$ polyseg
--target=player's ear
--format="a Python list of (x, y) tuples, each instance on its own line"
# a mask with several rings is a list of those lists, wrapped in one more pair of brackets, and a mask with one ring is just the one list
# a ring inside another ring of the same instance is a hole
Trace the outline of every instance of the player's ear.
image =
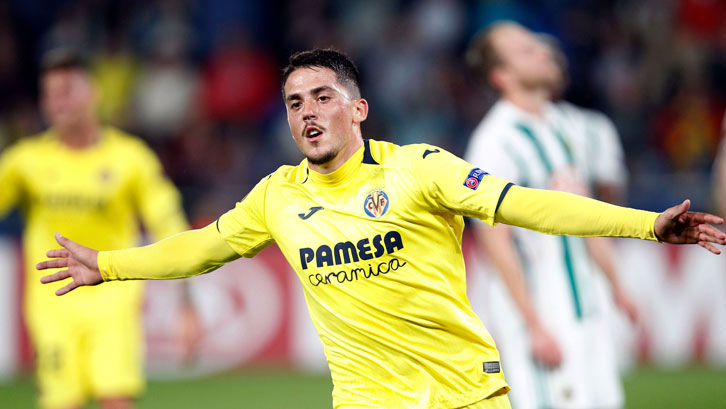
[(353, 114), (353, 123), (360, 123), (366, 120), (368, 113), (368, 103), (364, 98), (359, 98), (353, 102), (354, 111)]

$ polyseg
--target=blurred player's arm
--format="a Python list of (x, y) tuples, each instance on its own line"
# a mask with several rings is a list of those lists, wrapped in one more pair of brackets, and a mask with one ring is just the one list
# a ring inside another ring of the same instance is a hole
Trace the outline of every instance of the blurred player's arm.
[(726, 244), (726, 235), (709, 224), (723, 224), (723, 219), (710, 214), (688, 211), (690, 204), (688, 200), (661, 213), (650, 212), (617, 206), (573, 194), (555, 191), (534, 189), (513, 186), (502, 200), (495, 216), (495, 221), (525, 228), (547, 234), (581, 236), (585, 237), (592, 236), (626, 237), (665, 242), (673, 244), (697, 244), (716, 254), (720, 254), (720, 250), (710, 243)]
[(618, 276), (614, 262), (612, 242), (611, 238), (601, 237), (587, 237), (585, 240), (587, 250), (591, 258), (603, 273), (610, 284), (612, 296), (616, 306), (624, 313), (625, 313), (631, 322), (635, 323), (638, 319), (638, 312), (637, 308), (625, 290)]
[(522, 263), (513, 243), (512, 228), (505, 225), (490, 227), (482, 223), (477, 223), (475, 233), (477, 237), (477, 241), (484, 249), (491, 259), (505, 284), (512, 298), (526, 323), (529, 334), (532, 352), (535, 358), (544, 365), (550, 367), (555, 367), (560, 365), (562, 357), (561, 351), (555, 340), (543, 326), (531, 301), (531, 297), (525, 283)]
[(42, 278), (40, 282), (47, 283), (62, 280), (72, 277), (73, 281), (55, 293), (62, 295), (80, 286), (87, 285), (96, 285), (109, 280), (146, 279), (170, 279), (187, 277), (211, 272), (226, 263), (240, 257), (225, 241), (217, 229), (216, 224), (211, 224), (205, 228), (183, 232), (148, 246), (120, 250), (99, 252), (74, 242), (57, 234), (56, 239), (63, 249), (49, 251), (47, 256), (54, 259), (42, 262), (36, 266), (40, 270), (51, 268), (68, 268), (65, 270)]

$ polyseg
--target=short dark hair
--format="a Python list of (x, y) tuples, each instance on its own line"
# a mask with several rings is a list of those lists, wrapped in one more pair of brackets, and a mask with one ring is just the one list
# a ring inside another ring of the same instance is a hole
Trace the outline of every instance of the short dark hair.
[(283, 69), (282, 88), (283, 98), (285, 95), (284, 87), (289, 76), (297, 69), (314, 67), (327, 68), (335, 72), (337, 81), (353, 92), (353, 96), (360, 98), (360, 75), (356, 66), (348, 56), (341, 52), (330, 48), (324, 49), (316, 49), (298, 52), (290, 56), (288, 65)]
[(490, 25), (476, 34), (469, 43), (466, 53), (466, 61), (471, 70), (475, 73), (476, 77), (485, 85), (491, 87), (489, 80), (489, 74), (493, 68), (502, 63), (502, 61), (493, 43), (493, 38), (492, 33), (507, 22), (498, 22)]
[(54, 70), (69, 69), (78, 69), (88, 73), (89, 67), (88, 57), (81, 52), (73, 48), (67, 47), (59, 47), (48, 50), (43, 56), (40, 65), (42, 75)]

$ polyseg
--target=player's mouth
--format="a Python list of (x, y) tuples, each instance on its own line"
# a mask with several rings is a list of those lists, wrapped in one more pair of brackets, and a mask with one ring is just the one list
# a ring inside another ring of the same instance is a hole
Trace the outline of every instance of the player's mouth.
[(319, 128), (315, 126), (307, 126), (304, 131), (304, 135), (307, 141), (311, 142), (315, 142), (319, 140), (322, 136), (323, 135), (323, 131)]

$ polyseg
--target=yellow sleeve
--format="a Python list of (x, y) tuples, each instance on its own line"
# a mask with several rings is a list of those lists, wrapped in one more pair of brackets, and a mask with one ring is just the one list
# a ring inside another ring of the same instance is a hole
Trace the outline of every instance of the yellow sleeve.
[(493, 224), (497, 207), (503, 195), (511, 184), (506, 180), (493, 176), (464, 160), (440, 148), (428, 145), (415, 145), (411, 152), (415, 179), (419, 180), (424, 202), (431, 211), (444, 211), (459, 215), (478, 218), (489, 224)]
[(134, 158), (138, 161), (134, 193), (137, 206), (142, 222), (151, 235), (153, 241), (157, 241), (190, 228), (189, 227), (181, 203), (181, 196), (170, 180), (165, 176), (159, 160), (151, 149), (139, 142), (140, 147)]
[(228, 245), (240, 255), (246, 257), (252, 257), (274, 242), (272, 237), (267, 228), (265, 209), (265, 203), (267, 191), (272, 175), (261, 180), (242, 201), (238, 202), (235, 207), (220, 217), (217, 222), (217, 228)]
[(211, 272), (222, 265), (239, 257), (224, 241), (213, 223), (202, 229), (192, 230), (177, 234), (154, 244), (142, 247), (120, 250), (99, 252), (97, 257), (98, 267), (104, 281), (139, 279), (170, 279), (187, 277)]
[(19, 157), (18, 148), (14, 146), (4, 150), (0, 156), (0, 218), (4, 216), (7, 212), (17, 204), (20, 198), (21, 192), (21, 181), (18, 173)]
[(496, 215), (496, 221), (548, 234), (561, 235), (627, 237), (658, 241), (654, 231), (654, 226), (658, 213), (617, 206), (581, 196), (563, 192), (528, 188), (513, 186), (503, 199)]

